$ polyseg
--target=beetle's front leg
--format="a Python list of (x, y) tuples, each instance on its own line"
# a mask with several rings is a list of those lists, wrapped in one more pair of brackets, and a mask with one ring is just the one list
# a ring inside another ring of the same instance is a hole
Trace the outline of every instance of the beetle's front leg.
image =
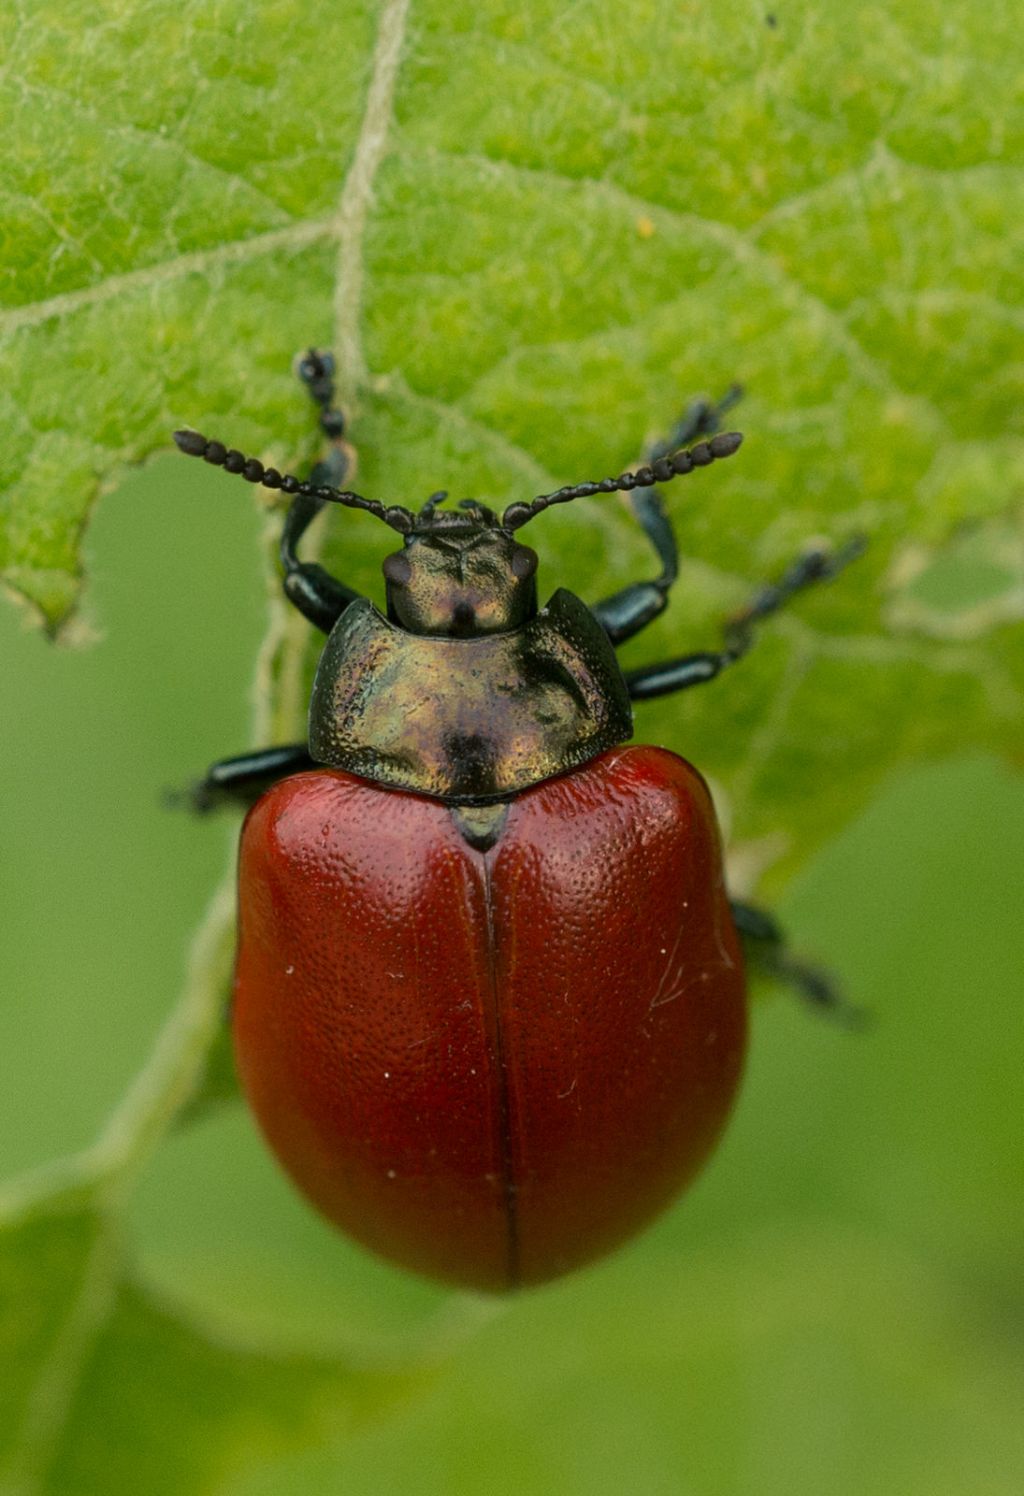
[[(297, 547), (305, 532), (324, 506), (325, 501), (310, 495), (298, 494), (292, 502), (283, 526), (280, 547), (284, 591), (290, 602), (311, 622), (325, 633), (330, 633), (343, 611), (361, 595), (339, 581), (317, 563), (301, 561), (297, 553)], [(313, 467), (309, 482), (344, 489), (354, 465), (354, 452), (344, 439), (345, 421), (342, 412), (335, 406), (334, 361), (330, 353), (310, 349), (297, 360), (296, 372), (320, 410), (320, 425), (328, 440), (327, 451)]]
[[(614, 644), (618, 645), (638, 632), (663, 611), (667, 604), (668, 593), (678, 574), (678, 549), (673, 529), (657, 488), (641, 487), (629, 492), (627, 501), (652, 545), (661, 564), (661, 573), (653, 580), (632, 583), (614, 595), (595, 604), (593, 610)], [(688, 445), (700, 437), (712, 435), (721, 429), (722, 418), (741, 396), (741, 388), (734, 384), (716, 404), (702, 398), (692, 401), (670, 433), (646, 451), (643, 463), (649, 464)]]
[(280, 542), (280, 555), (283, 572), (283, 588), (286, 596), (302, 615), (323, 632), (328, 635), (344, 611), (360, 594), (339, 581), (318, 563), (300, 561), (296, 548), (303, 534), (324, 506), (325, 501), (310, 495), (295, 496), (285, 519)]
[(218, 761), (211, 766), (204, 777), (182, 792), (172, 792), (171, 798), (174, 804), (184, 804), (200, 815), (225, 806), (248, 808), (277, 781), (303, 771), (318, 767), (310, 755), (305, 742), (252, 751)]
[(794, 957), (789, 950), (786, 936), (773, 915), (758, 907), (739, 900), (729, 900), (733, 921), (741, 939), (748, 968), (751, 972), (789, 987), (805, 1002), (852, 1028), (865, 1026), (867, 1013), (846, 1000), (832, 974), (822, 968)]
[(857, 535), (833, 553), (817, 546), (808, 550), (792, 564), (778, 581), (763, 586), (748, 606), (728, 620), (724, 628), (725, 642), (719, 650), (690, 653), (662, 663), (626, 672), (625, 677), (631, 700), (646, 700), (706, 682), (743, 657), (755, 642), (755, 625), (779, 609), (793, 596), (807, 586), (830, 579), (863, 553), (867, 541)]

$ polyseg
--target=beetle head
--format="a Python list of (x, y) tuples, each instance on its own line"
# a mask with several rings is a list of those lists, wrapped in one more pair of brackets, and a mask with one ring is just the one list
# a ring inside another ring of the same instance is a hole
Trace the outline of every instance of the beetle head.
[(536, 613), (536, 552), (518, 542), (485, 505), (466, 500), (456, 512), (437, 509), (445, 495), (439, 493), (426, 502), (405, 538), (404, 549), (388, 556), (383, 563), (389, 619), (417, 635), (468, 637), (517, 629)]
[(392, 621), (416, 634), (464, 637), (508, 631), (519, 627), (536, 613), (536, 553), (515, 541), (514, 532), (549, 507), (589, 496), (650, 488), (735, 453), (743, 439), (738, 432), (718, 433), (693, 446), (657, 456), (650, 464), (611, 478), (568, 486), (507, 507), (501, 517), (477, 501), (464, 500), (456, 512), (437, 509), (445, 494), (434, 494), (417, 512), (280, 472), (187, 428), (173, 434), (181, 451), (268, 487), (311, 501), (317, 507), (327, 501), (370, 513), (404, 536), (404, 549), (384, 560), (388, 614)]

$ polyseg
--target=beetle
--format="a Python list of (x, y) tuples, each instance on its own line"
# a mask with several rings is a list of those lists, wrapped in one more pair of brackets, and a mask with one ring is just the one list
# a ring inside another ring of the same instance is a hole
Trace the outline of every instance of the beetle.
[[(747, 653), (757, 624), (808, 584), (835, 575), (862, 546), (810, 550), (727, 624), (722, 647), (623, 672), (614, 651), (663, 611), (678, 570), (676, 543), (657, 485), (734, 455), (742, 437), (719, 428), (739, 389), (715, 403), (697, 401), (638, 469), (510, 504), (501, 515), (474, 499), (448, 509), (435, 493), (416, 511), (367, 499), (343, 486), (352, 463), (329, 354), (310, 349), (297, 368), (318, 407), (328, 453), (304, 481), (188, 429), (174, 434), (180, 450), (291, 497), (280, 546), (285, 595), (327, 638), (312, 688), (308, 741), (220, 760), (194, 788), (194, 805), (248, 804), (239, 853), (239, 926), (232, 1018), (239, 1079), (269, 1144), (300, 1189), (335, 1225), (392, 1262), (448, 1283), (494, 1292), (542, 1282), (588, 1263), (632, 1236), (682, 1190), (708, 1158), (727, 1120), (742, 1073), (747, 1027), (744, 953), (821, 1004), (835, 1001), (825, 974), (790, 958), (772, 916), (727, 897), (715, 813), (705, 781), (689, 763), (664, 748), (632, 745), (632, 703), (708, 682)], [(591, 605), (562, 588), (538, 606), (536, 553), (518, 539), (522, 528), (551, 505), (623, 491), (660, 561), (660, 573)], [(401, 536), (402, 547), (384, 559), (385, 611), (297, 552), (307, 527), (327, 503), (368, 511)]]

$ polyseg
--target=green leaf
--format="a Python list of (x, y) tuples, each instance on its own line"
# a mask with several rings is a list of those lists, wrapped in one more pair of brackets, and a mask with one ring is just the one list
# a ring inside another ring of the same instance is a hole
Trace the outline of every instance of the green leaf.
[(707, 1254), (691, 1253), (683, 1273), (648, 1259), (649, 1278), (621, 1271), (556, 1300), (547, 1294), (486, 1329), (442, 1382), (391, 1422), (334, 1448), (284, 1457), (270, 1470), (251, 1472), (232, 1487), (232, 1496), (300, 1496), (311, 1490), (410, 1491), (419, 1496), (523, 1496), (557, 1491), (565, 1496), (614, 1496), (626, 1489), (650, 1496), (711, 1492), (772, 1493), (807, 1496), (826, 1488), (848, 1496), (1013, 1495), (1024, 1444), (1013, 1410), (1024, 1391), (1021, 1365), (991, 1345), (941, 1279), (865, 1234), (808, 1230), (754, 1236)]
[[(1009, 5), (951, 8), (937, 0), (847, 5), (834, 16), (805, 0), (771, 12), (738, 4), (399, 0), (194, 6), (57, 0), (42, 13), (6, 17), (0, 95), (7, 167), (0, 193), (0, 577), (50, 635), (75, 639), (95, 503), (187, 423), (294, 470), (315, 453), (314, 421), (289, 364), (309, 344), (335, 348), (365, 493), (413, 504), (440, 487), (501, 502), (627, 467), (693, 395), (745, 385), (740, 456), (665, 490), (685, 559), (670, 609), (623, 653), (628, 666), (715, 645), (718, 624), (813, 538), (871, 537), (867, 559), (766, 626), (753, 658), (694, 699), (664, 700), (638, 711), (638, 733), (692, 756), (712, 778), (731, 842), (734, 883), (782, 883), (902, 765), (971, 748), (1018, 755), (1024, 708), (1024, 366), (1020, 359), (1024, 126), (1019, 18)], [(243, 1490), (246, 1466), (339, 1440), (354, 1409), (389, 1409), (407, 1380), (363, 1368), (346, 1352), (287, 1351), (162, 1295), (138, 1265), (127, 1223), (132, 1187), (178, 1116), (199, 1118), (180, 1146), (200, 1148), (232, 1083), (223, 1023), (232, 895), (225, 885), (197, 944), (184, 993), (144, 1069), (95, 1142), (10, 1206), (0, 1238), (0, 1467), (4, 1495)], [(902, 1466), (856, 1478), (870, 1438), (849, 1434), (851, 1490), (933, 1490), (957, 1452), (942, 1411), (965, 1394), (948, 1367), (962, 1354), (987, 1390), (993, 1358), (945, 1314), (943, 1275), (913, 1268), (893, 1287), (858, 1243), (847, 1252), (873, 1311), (851, 1370), (830, 1360), (792, 1285), (806, 1263), (812, 1297), (827, 1281), (787, 1236), (775, 1275), (760, 1244), (639, 1317), (644, 1325), (711, 1329), (664, 1365), (693, 1392), (705, 1452), (728, 1444), (761, 1343), (743, 1316), (763, 1297), (772, 1354), (755, 1404), (818, 1367), (841, 1406), (849, 1375), (862, 1421), (934, 1449), (917, 1485)], [(548, 580), (597, 599), (654, 567), (626, 505), (608, 497), (548, 514), (532, 530)], [(580, 1450), (585, 1490), (596, 1490), (605, 1446), (551, 1431), (557, 1392), (540, 1376), (507, 1423), (487, 1353), (451, 1405), (456, 1423), (482, 1391), (491, 1451), (528, 1428), (543, 1432), (522, 1482), (511, 1458), (496, 1467), (515, 1489), (537, 1489)], [(272, 522), (263, 545), (274, 599), (258, 666), (255, 742), (298, 733), (312, 659), (308, 628), (285, 612), (275, 587)], [(632, 1472), (636, 1427), (646, 1431), (645, 1493), (679, 1489), (672, 1408), (631, 1365), (625, 1382), (595, 1388), (595, 1406)], [(384, 533), (366, 516), (342, 514), (315, 543), (349, 584), (376, 591)], [(1001, 1491), (1001, 1402), (972, 1410), (961, 1426), (993, 1448), (976, 1489)], [(821, 1489), (830, 1468), (828, 1440), (799, 1470), (768, 1454), (780, 1490)], [(884, 1337), (904, 1285), (922, 1311), (903, 1342), (907, 1365), (886, 1363)], [(242, 507), (243, 485), (182, 461), (179, 486)], [(576, 1331), (572, 1313), (549, 1320), (535, 1357), (554, 1366)], [(345, 1263), (352, 1303), (381, 1284), (334, 1245), (321, 1286)], [(581, 1355), (630, 1338), (599, 1306)], [(152, 651), (129, 678), (162, 700), (172, 689)], [(395, 1459), (426, 1492), (421, 1443), (398, 1440)], [(855, 1297), (824, 1330), (843, 1339), (858, 1328)], [(736, 1465), (714, 1489), (768, 1491)], [(732, 1400), (720, 1428), (708, 1403), (722, 1384)], [(32, 906), (51, 913), (49, 868)], [(186, 540), (216, 546), (198, 522)], [(754, 1196), (770, 1169), (744, 1176)]]
[[(670, 498), (687, 562), (670, 612), (626, 652), (630, 662), (713, 643), (716, 618), (815, 536), (871, 535), (871, 557), (775, 625), (757, 663), (719, 685), (714, 710), (670, 700), (642, 711), (640, 732), (686, 750), (710, 772), (730, 804), (734, 836), (785, 871), (837, 826), (895, 763), (964, 744), (1009, 749), (1021, 734), (1021, 557), (998, 569), (1020, 532), (1024, 447), (1018, 337), (1022, 262), (1015, 233), (1024, 201), (1017, 25), (1007, 10), (980, 16), (922, 0), (908, 7), (858, 6), (844, 17), (843, 42), (803, 4), (771, 19), (740, 7), (584, 6), (491, 4), (460, 17), (448, 3), (222, 9), (202, 22), (165, 4), (111, 14), (80, 66), (77, 7), (65, 0), (39, 29), (24, 25), (13, 35), (6, 104), (12, 177), (5, 219), (6, 311), (0, 319), (7, 414), (0, 541), (2, 574), (54, 630), (65, 625), (80, 591), (80, 536), (96, 493), (187, 421), (293, 467), (311, 443), (311, 420), (288, 371), (293, 352), (312, 341), (337, 347), (367, 491), (414, 501), (438, 486), (508, 500), (560, 481), (620, 470), (693, 392), (745, 383), (747, 447), (731, 466), (679, 483)], [(598, 595), (651, 567), (622, 504), (593, 500), (537, 525), (548, 577)], [(994, 584), (966, 639), (932, 611), (911, 606), (915, 575), (962, 544), (966, 525)], [(329, 553), (357, 584), (371, 584), (383, 536), (344, 515)]]
[(143, 1489), (157, 1496), (214, 1490), (232, 1473), (318, 1439), (352, 1430), (405, 1397), (418, 1379), (412, 1372), (385, 1372), (342, 1356), (313, 1356), (264, 1345), (239, 1343), (162, 1302), (134, 1276), (116, 1221), (104, 1207), (101, 1192), (86, 1187), (31, 1203), (0, 1224), (0, 1338), (6, 1371), (0, 1401), (0, 1490), (11, 1492), (125, 1496)]

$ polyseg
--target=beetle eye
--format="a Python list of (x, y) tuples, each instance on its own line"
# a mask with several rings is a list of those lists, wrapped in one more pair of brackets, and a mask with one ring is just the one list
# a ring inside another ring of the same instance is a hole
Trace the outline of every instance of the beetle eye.
[(402, 553), (389, 554), (384, 560), (382, 568), (385, 579), (394, 586), (403, 586), (407, 584), (411, 575), (411, 564), (406, 555)]
[(525, 579), (534, 574), (538, 565), (538, 555), (531, 547), (516, 545), (513, 551), (510, 564), (513, 574), (520, 579)]

